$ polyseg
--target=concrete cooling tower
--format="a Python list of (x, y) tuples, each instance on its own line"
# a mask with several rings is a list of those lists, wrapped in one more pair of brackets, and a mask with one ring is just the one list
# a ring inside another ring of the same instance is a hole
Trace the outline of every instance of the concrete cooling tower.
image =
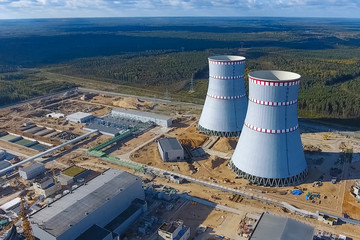
[(245, 58), (240, 56), (215, 56), (209, 58), (209, 83), (207, 95), (199, 122), (198, 129), (202, 132), (206, 134), (224, 137), (230, 137), (239, 136), (244, 122), (247, 106), (247, 100), (244, 85), (244, 80)]
[(249, 74), (249, 104), (243, 129), (231, 161), (232, 168), (239, 176), (248, 179), (251, 183), (264, 186), (278, 186), (295, 185), (303, 181), (307, 173), (307, 166), (304, 155), (298, 127), (297, 108), (297, 101), (300, 79), (300, 75), (291, 72), (279, 71), (256, 71)]

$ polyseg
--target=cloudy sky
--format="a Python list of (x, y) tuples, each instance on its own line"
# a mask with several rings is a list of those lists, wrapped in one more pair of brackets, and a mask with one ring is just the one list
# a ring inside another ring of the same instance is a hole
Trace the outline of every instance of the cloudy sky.
[(360, 0), (0, 0), (0, 19), (19, 18), (84, 17), (116, 17), (139, 16), (240, 16), (261, 16), (300, 17), (335, 17), (360, 18)]

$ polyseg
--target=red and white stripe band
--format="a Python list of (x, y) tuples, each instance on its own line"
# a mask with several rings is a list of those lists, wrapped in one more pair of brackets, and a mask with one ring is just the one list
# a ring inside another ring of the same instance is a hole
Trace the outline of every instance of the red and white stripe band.
[(299, 128), (299, 125), (297, 125), (294, 127), (286, 129), (275, 129), (277, 130), (271, 129), (259, 128), (254, 126), (250, 124), (245, 122), (244, 124), (249, 128), (256, 131), (266, 133), (275, 133), (273, 134), (280, 133), (286, 133), (294, 131)]
[(246, 94), (235, 96), (219, 96), (207, 93), (209, 94), (206, 95), (212, 98), (219, 99), (228, 100), (233, 99), (237, 99), (242, 98), (246, 96)]
[(289, 86), (296, 85), (300, 84), (300, 80), (299, 79), (290, 81), (271, 81), (261, 80), (249, 77), (250, 82), (255, 84), (267, 86)]
[(233, 65), (244, 64), (245, 62), (245, 60), (235, 61), (221, 61), (209, 60), (209, 63), (220, 65)]
[(273, 106), (286, 106), (290, 105), (295, 104), (297, 103), (297, 99), (285, 102), (274, 102), (258, 100), (251, 97), (249, 97), (249, 100), (252, 102), (257, 103), (262, 105)]
[(221, 76), (209, 75), (209, 77), (216, 79), (226, 79), (224, 80), (229, 79), (237, 79), (244, 78), (244, 75), (234, 76)]

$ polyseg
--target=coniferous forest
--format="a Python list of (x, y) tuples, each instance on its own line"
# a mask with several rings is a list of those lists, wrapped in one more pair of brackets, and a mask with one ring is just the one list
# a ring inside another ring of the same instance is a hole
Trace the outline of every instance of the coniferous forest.
[[(98, 88), (102, 89), (106, 82), (120, 86), (112, 90), (126, 93), (139, 94), (162, 98), (167, 91), (172, 99), (202, 104), (206, 96), (208, 72), (207, 57), (214, 55), (227, 54), (246, 56), (246, 73), (255, 70), (273, 69), (292, 71), (302, 75), (298, 104), (300, 116), (352, 119), (360, 118), (360, 20), (342, 19), (334, 19), (240, 18), (109, 18), (111, 19), (21, 20), (0, 20), (0, 106), (46, 94), (79, 86), (87, 87), (87, 82), (98, 83)], [(188, 92), (192, 84), (195, 92)]]

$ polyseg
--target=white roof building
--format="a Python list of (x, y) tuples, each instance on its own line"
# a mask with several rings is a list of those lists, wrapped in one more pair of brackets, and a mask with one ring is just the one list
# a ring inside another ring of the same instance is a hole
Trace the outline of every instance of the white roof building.
[[(90, 230), (99, 227), (118, 235), (132, 223), (131, 219), (135, 220), (135, 216), (142, 212), (142, 208), (133, 205), (134, 201), (139, 198), (143, 203), (145, 198), (144, 190), (142, 188), (142, 182), (140, 178), (129, 173), (120, 170), (110, 169), (71, 192), (63, 196), (49, 205), (30, 215), (30, 221), (34, 236), (41, 240), (66, 240), (83, 239), (82, 234), (88, 235)], [(90, 240), (94, 239), (99, 240), (107, 239), (111, 240), (114, 238), (109, 238), (109, 233), (101, 237), (97, 236), (88, 237), (85, 239)], [(123, 221), (112, 222), (120, 217)], [(124, 212), (129, 215), (123, 216)], [(111, 223), (111, 227), (107, 225)], [(132, 211), (128, 214), (131, 209)]]
[(93, 118), (93, 115), (89, 113), (80, 112), (76, 112), (76, 113), (71, 114), (66, 117), (66, 120), (73, 122), (79, 123), (83, 123)]
[(127, 109), (118, 108), (114, 108), (111, 112), (111, 115), (118, 117), (130, 118), (138, 121), (145, 122), (151, 121), (158, 125), (165, 127), (170, 127), (172, 124), (172, 118), (169, 116), (153, 113), (149, 112), (139, 111)]

